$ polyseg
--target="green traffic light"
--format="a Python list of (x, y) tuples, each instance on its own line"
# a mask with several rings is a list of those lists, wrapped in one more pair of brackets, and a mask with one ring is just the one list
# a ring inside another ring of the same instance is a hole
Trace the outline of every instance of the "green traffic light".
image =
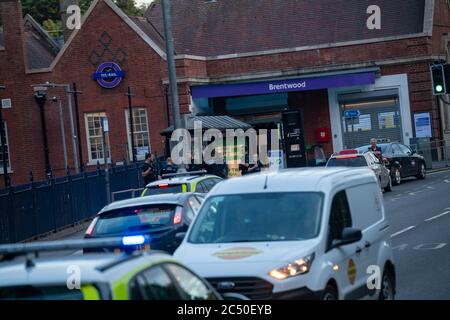
[(436, 89), (436, 92), (442, 92), (443, 90), (443, 86), (441, 85), (437, 85), (435, 89)]

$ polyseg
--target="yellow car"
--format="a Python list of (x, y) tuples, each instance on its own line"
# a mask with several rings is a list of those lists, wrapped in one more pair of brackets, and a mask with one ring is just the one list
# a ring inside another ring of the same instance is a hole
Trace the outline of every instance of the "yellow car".
[(152, 195), (172, 193), (183, 193), (188, 192), (207, 193), (218, 183), (225, 180), (217, 176), (199, 173), (188, 173), (180, 173), (163, 176), (167, 178), (149, 183), (141, 194), (142, 197)]
[[(139, 300), (217, 300), (222, 298), (207, 282), (167, 254), (161, 252), (141, 249), (148, 248), (148, 238), (141, 236), (130, 236), (121, 238), (82, 240), (73, 240), (50, 242), (38, 242), (27, 244), (0, 245), (0, 300)], [(98, 253), (79, 255), (66, 253), (88, 248), (117, 246), (117, 253)], [(53, 255), (40, 255), (44, 252), (53, 251)], [(54, 254), (63, 250), (65, 253)]]

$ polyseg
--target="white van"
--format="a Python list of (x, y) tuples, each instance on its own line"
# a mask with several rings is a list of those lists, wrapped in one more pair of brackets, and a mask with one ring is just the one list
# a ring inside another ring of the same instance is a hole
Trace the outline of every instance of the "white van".
[(395, 271), (388, 224), (385, 214), (382, 196), (377, 179), (371, 169), (331, 168), (288, 170), (279, 172), (253, 175), (225, 181), (215, 187), (208, 195), (179, 247), (173, 255), (206, 279), (221, 293), (239, 293), (251, 299), (357, 299), (362, 298), (395, 299)]

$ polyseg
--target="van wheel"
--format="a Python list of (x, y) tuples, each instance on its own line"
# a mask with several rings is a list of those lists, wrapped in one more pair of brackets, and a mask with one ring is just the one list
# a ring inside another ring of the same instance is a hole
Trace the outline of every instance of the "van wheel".
[(388, 184), (384, 189), (385, 192), (391, 192), (392, 190), (392, 179), (390, 175), (389, 178)]
[(322, 300), (338, 300), (338, 293), (336, 288), (333, 284), (329, 283), (326, 287), (324, 291), (322, 296)]
[(401, 183), (402, 178), (401, 177), (401, 173), (399, 169), (400, 168), (394, 168), (393, 171), (393, 176), (394, 180), (393, 181), (393, 185), (400, 185)]
[(381, 288), (379, 298), (379, 300), (395, 300), (395, 288), (394, 277), (390, 269), (385, 269), (382, 277), (381, 284)]
[(416, 179), (425, 179), (426, 175), (426, 171), (425, 164), (422, 162), (420, 165), (419, 173), (416, 177), (418, 178)]

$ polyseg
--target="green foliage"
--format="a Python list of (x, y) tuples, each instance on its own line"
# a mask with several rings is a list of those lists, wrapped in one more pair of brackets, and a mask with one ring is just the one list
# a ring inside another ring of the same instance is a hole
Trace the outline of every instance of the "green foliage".
[(45, 20), (42, 25), (44, 29), (48, 32), (51, 37), (55, 38), (61, 36), (63, 33), (63, 28), (62, 23), (60, 20), (56, 21), (49, 19), (47, 20)]
[(23, 15), (30, 14), (38, 23), (43, 24), (43, 22), (50, 19), (55, 21), (60, 20), (59, 5), (59, 0), (21, 0), (22, 3)]
[[(44, 21), (51, 20), (55, 22), (61, 20), (59, 9), (59, 0), (21, 0), (23, 12), (24, 15), (29, 14), (40, 24), (43, 25)], [(112, 0), (128, 15), (142, 16), (145, 12), (146, 7), (138, 7), (134, 0)], [(79, 0), (80, 9), (82, 13), (85, 13), (93, 1), (94, 0)]]

